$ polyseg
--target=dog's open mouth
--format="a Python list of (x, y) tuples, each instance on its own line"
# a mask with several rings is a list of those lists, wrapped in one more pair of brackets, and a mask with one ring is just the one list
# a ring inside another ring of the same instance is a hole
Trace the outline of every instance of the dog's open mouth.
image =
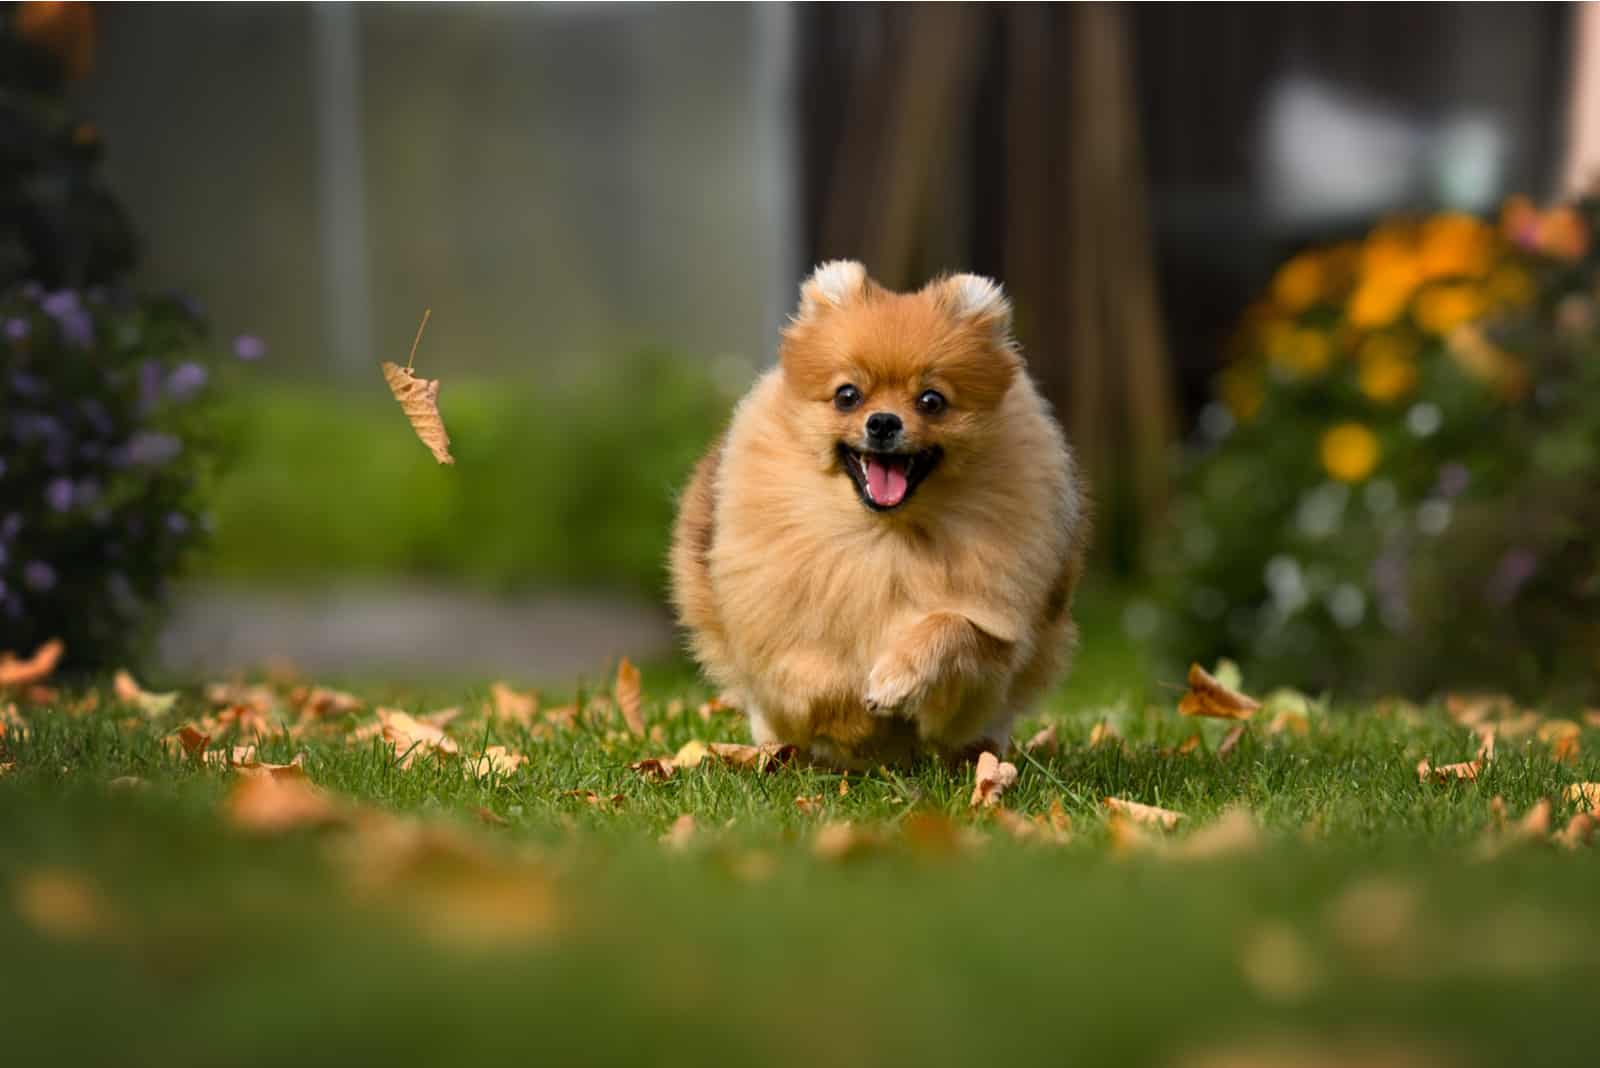
[(873, 511), (891, 511), (905, 504), (912, 496), (917, 488), (938, 463), (943, 451), (937, 447), (910, 453), (860, 451), (840, 442), (838, 447), (841, 461), (864, 504)]

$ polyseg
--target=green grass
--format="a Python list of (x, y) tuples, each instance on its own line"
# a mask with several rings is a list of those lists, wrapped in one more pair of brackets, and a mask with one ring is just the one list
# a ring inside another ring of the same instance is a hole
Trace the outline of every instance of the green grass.
[[(540, 737), (471, 720), (451, 729), (466, 754), (498, 741), (531, 758), (510, 776), (477, 782), (455, 764), (423, 760), (404, 772), (378, 743), (346, 745), (342, 720), (327, 734), (264, 742), (261, 757), (284, 761), (303, 749), (311, 781), (354, 803), (448, 830), (443, 848), (400, 851), (372, 827), (259, 837), (230, 828), (222, 809), (236, 776), (172, 757), (161, 735), (206, 708), (190, 690), (171, 717), (130, 726), (106, 693), (100, 711), (74, 718), (59, 706), (23, 709), (31, 735), (0, 740), (15, 768), (0, 779), (0, 1034), (15, 1063), (128, 1064), (437, 1063), (516, 1058), (520, 1063), (1165, 1063), (1272, 1043), (1359, 1063), (1404, 1053), (1448, 1064), (1581, 1064), (1593, 1053), (1600, 960), (1600, 866), (1594, 852), (1534, 843), (1486, 861), (1477, 854), (1497, 794), (1514, 816), (1552, 796), (1559, 828), (1572, 813), (1565, 785), (1600, 778), (1600, 732), (1586, 727), (1577, 765), (1555, 763), (1541, 742), (1509, 743), (1476, 783), (1419, 784), (1414, 764), (1470, 758), (1473, 740), (1436, 708), (1414, 723), (1359, 707), (1315, 707), (1305, 737), (1256, 726), (1227, 760), (1214, 752), (1229, 724), (1179, 719), (1165, 690), (1106, 703), (1116, 656), (1088, 647), (1088, 671), (1053, 699), (1039, 718), (1060, 724), (1061, 752), (1025, 757), (1004, 806), (1029, 815), (1060, 801), (1074, 821), (1066, 846), (1016, 842), (968, 804), (973, 772), (934, 765), (853, 775), (796, 767), (761, 776), (710, 763), (652, 784), (628, 769), (629, 762), (699, 740), (745, 740), (738, 719), (694, 714), (706, 692), (679, 669), (646, 669), (646, 717), (658, 740), (633, 739), (616, 720)], [(1259, 849), (1211, 861), (1114, 850), (1100, 802), (1109, 795), (1177, 808), (1201, 828), (1233, 804), (1249, 806), (1267, 834)], [(64, 872), (99, 895), (93, 924), (58, 930), (23, 917), (17, 893), (41, 872)], [(847, 819), (882, 841), (846, 863), (813, 855), (817, 826)], [(375, 684), (364, 691), (422, 712), (448, 699), (477, 710), (485, 692), (409, 695)], [(700, 828), (689, 849), (675, 852), (657, 840), (685, 812)], [(934, 848), (907, 832), (929, 820), (958, 831), (958, 844)], [(1088, 747), (1091, 726), (1107, 718), (1128, 745)], [(570, 795), (584, 789), (625, 799), (600, 809)], [(1188, 757), (1167, 752), (1198, 729), (1206, 744)], [(142, 792), (108, 788), (122, 774), (150, 780)], [(821, 813), (804, 815), (793, 798), (821, 794)], [(480, 806), (509, 825), (481, 826)], [(1288, 965), (1268, 951), (1288, 943)]]

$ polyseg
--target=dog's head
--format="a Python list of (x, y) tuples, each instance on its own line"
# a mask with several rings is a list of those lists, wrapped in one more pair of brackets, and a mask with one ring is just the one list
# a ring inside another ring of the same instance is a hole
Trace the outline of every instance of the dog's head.
[(876, 513), (894, 512), (907, 506), (925, 481), (968, 476), (980, 463), (996, 432), (996, 412), (1020, 370), (1022, 362), (1011, 336), (1011, 307), (994, 282), (972, 274), (943, 277), (912, 293), (892, 293), (873, 282), (859, 262), (835, 261), (819, 267), (802, 286), (800, 307), (784, 335), (780, 356), (794, 429), (824, 468), (852, 481), (862, 505)]

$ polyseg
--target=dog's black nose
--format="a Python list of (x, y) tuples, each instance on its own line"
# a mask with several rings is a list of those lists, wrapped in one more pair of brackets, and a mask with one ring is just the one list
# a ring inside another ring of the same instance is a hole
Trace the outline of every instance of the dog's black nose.
[(903, 429), (903, 423), (899, 416), (890, 412), (875, 412), (868, 417), (865, 424), (868, 437), (876, 441), (887, 441), (891, 439)]

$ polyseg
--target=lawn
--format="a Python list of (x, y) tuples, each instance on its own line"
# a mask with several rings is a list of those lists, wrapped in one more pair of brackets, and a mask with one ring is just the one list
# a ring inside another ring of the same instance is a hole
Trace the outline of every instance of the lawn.
[[(172, 708), (109, 684), (16, 703), (0, 752), (0, 988), (8, 1063), (122, 1064), (469, 1063), (491, 1057), (529, 1063), (826, 1063), (1534, 1064), (1587, 1062), (1600, 1036), (1600, 860), (1556, 839), (1581, 807), (1568, 787), (1600, 779), (1600, 727), (1580, 710), (1276, 702), (1221, 752), (1234, 723), (1179, 717), (1176, 690), (1126, 674), (1139, 666), (1091, 647), (1084, 673), (1019, 730), (1019, 741), (1054, 723), (1059, 747), (1012, 751), (1019, 778), (992, 809), (970, 807), (975, 770), (934, 765), (851, 774), (778, 762), (761, 772), (709, 757), (661, 781), (629, 766), (701, 742), (748, 742), (738, 716), (701, 707), (711, 696), (681, 664), (644, 666), (641, 737), (630, 730), (607, 681), (546, 689), (538, 710), (487, 687), (431, 694), (356, 684), (359, 709), (284, 684), (251, 694), (272, 723), (252, 754), (238, 753), (203, 685), (181, 688)], [(1416, 764), (1470, 761), (1479, 745), (1469, 719), (1499, 724), (1495, 753), (1475, 780), (1420, 781)], [(462, 711), (443, 728), (454, 756), (430, 749), (428, 729), (393, 717), (388, 739), (372, 728), (379, 706), (423, 716), (451, 704)], [(1171, 833), (1107, 815), (1107, 796), (1161, 806), (1186, 816)], [(314, 786), (307, 825), (265, 830), (251, 821), (304, 794)], [(226, 766), (231, 755), (284, 764), (301, 754), (304, 779)], [(1551, 833), (1519, 832), (1518, 821), (1548, 797)], [(527, 760), (475, 774), (490, 744)], [(188, 723), (213, 734), (188, 755), (175, 730)]]

